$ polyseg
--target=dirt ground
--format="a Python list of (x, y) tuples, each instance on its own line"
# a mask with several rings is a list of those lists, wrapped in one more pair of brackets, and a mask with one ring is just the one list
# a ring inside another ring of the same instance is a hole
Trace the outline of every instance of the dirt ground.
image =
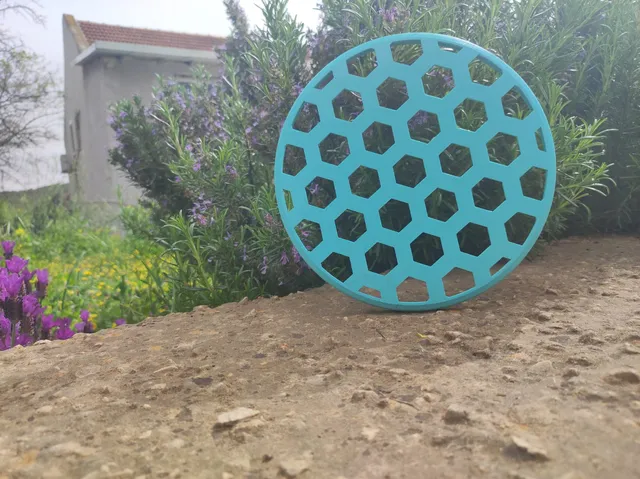
[(451, 310), (416, 314), (389, 313), (361, 304), (325, 287), (279, 299), (264, 299), (147, 320), (140, 324), (0, 353), (0, 478), (287, 478), (375, 479), (379, 478), (640, 479), (640, 237), (568, 239), (544, 250), (542, 258), (522, 264), (507, 280), (479, 298)]

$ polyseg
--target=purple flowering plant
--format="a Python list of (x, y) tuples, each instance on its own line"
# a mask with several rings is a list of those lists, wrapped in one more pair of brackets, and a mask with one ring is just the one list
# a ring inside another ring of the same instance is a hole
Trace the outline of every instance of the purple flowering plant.
[(96, 329), (95, 323), (91, 320), (89, 311), (85, 310), (81, 311), (79, 321), (72, 327), (72, 319), (67, 317), (57, 318), (50, 314), (45, 314), (46, 309), (43, 305), (49, 284), (49, 274), (47, 269), (29, 269), (29, 260), (23, 258), (14, 254), (15, 242), (7, 240), (1, 243), (3, 258), (0, 262), (0, 351), (9, 349), (17, 345), (28, 346), (40, 340), (62, 340), (71, 338), (77, 333), (93, 333)]

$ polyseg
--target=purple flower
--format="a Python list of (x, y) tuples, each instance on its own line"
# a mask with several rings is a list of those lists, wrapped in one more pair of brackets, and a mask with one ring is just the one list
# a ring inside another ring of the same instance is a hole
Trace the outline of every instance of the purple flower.
[(193, 166), (193, 170), (194, 172), (198, 172), (201, 168), (201, 164), (200, 161), (196, 161)]
[(298, 251), (295, 247), (292, 247), (291, 250), (292, 255), (294, 263), (296, 264), (300, 263), (301, 259), (301, 258)]
[(6, 260), (6, 267), (9, 272), (14, 273), (20, 273), (28, 264), (28, 260), (26, 260), (17, 256), (12, 256), (10, 259)]
[(119, 118), (122, 119), (126, 118), (127, 117), (127, 113), (125, 111), (121, 111), (119, 114)]
[(109, 115), (108, 119), (107, 117), (107, 122), (109, 126), (113, 126), (115, 123), (115, 117), (114, 119), (113, 115)]
[(70, 327), (71, 320), (68, 318), (62, 318), (54, 322), (54, 325), (57, 326), (55, 337), (60, 340), (64, 340), (69, 339), (75, 335), (74, 331)]
[(429, 116), (427, 112), (423, 111), (421, 111), (413, 117), (409, 122), (409, 127), (414, 127), (422, 125), (427, 122)]
[(391, 23), (395, 21), (397, 14), (398, 16), (398, 11), (397, 7), (393, 7), (393, 8), (387, 10), (383, 9), (380, 9), (379, 14), (383, 16), (383, 18), (386, 22)]
[(293, 91), (295, 96), (299, 96), (302, 93), (303, 89), (302, 85), (298, 84), (296, 84), (295, 86), (294, 84)]
[(78, 322), (74, 327), (76, 333), (84, 333), (85, 331), (85, 326), (88, 324), (84, 322)]
[(289, 259), (287, 255), (286, 251), (283, 251), (281, 255), (280, 262), (283, 265), (285, 265), (289, 263)]
[(11, 255), (13, 255), (14, 248), (16, 243), (14, 242), (16, 241), (2, 241), (1, 246), (2, 244), (3, 251), (5, 256), (11, 257)]
[(11, 331), (11, 324), (10, 320), (6, 318), (2, 312), (0, 312), (0, 342), (5, 337), (9, 335)]
[(184, 98), (179, 93), (175, 93), (174, 96), (175, 99), (178, 104), (183, 110), (186, 109), (186, 104)]
[(80, 318), (83, 322), (87, 322), (89, 318), (90, 314), (88, 310), (82, 310), (81, 309)]
[(42, 317), (41, 324), (41, 329), (43, 333), (48, 334), (48, 333), (55, 325), (54, 316), (52, 315), (45, 315)]
[(22, 301), (22, 306), (23, 312), (27, 317), (31, 318), (35, 318), (39, 316), (44, 312), (44, 308), (40, 305), (39, 299), (33, 294), (29, 294), (24, 297)]
[(263, 260), (260, 266), (260, 273), (263, 275), (265, 275), (267, 271), (267, 256), (265, 256), (264, 255)]
[(444, 75), (443, 78), (445, 85), (448, 88), (453, 88), (454, 84), (453, 79), (451, 75)]
[(39, 269), (35, 272), (36, 274), (37, 282), (43, 285), (47, 285), (49, 282), (49, 274), (47, 269)]
[(16, 298), (20, 293), (23, 283), (22, 278), (17, 274), (12, 273), (8, 274), (5, 273), (2, 278), (2, 284), (1, 286), (2, 294), (0, 298), (1, 300), (5, 300), (7, 298)]
[(193, 146), (191, 144), (187, 144), (185, 148), (187, 150), (185, 151), (192, 152), (193, 150)]
[(23, 281), (23, 282), (27, 283), (31, 281), (35, 274), (35, 271), (31, 271), (31, 272), (27, 269), (26, 268), (22, 270), (21, 277)]
[(238, 175), (237, 170), (231, 165), (227, 164), (225, 167), (225, 171), (233, 178), (236, 178)]
[(180, 183), (182, 181), (180, 177), (181, 176), (175, 176), (175, 181), (176, 183)]
[(122, 318), (115, 320), (115, 322), (116, 326), (120, 326), (126, 324), (126, 319)]

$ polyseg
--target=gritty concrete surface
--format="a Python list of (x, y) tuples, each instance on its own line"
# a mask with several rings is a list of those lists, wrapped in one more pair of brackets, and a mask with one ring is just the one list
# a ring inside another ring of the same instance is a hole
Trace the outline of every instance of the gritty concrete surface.
[(640, 447), (640, 239), (631, 236), (564, 240), (546, 249), (538, 260), (523, 263), (507, 280), (479, 298), (447, 311), (407, 314), (377, 310), (348, 298), (327, 287), (278, 299), (264, 299), (147, 320), (141, 324), (0, 353), (0, 478), (288, 478), (375, 479), (380, 478), (631, 479), (640, 477), (637, 459)]

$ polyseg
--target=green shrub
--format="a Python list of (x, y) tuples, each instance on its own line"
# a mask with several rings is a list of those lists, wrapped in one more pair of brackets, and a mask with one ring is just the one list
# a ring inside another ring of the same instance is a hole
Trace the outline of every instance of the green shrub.
[(50, 281), (46, 297), (42, 301), (42, 306), (46, 308), (46, 314), (53, 314), (59, 317), (76, 317), (85, 309), (92, 312), (91, 319), (98, 329), (112, 326), (114, 321), (125, 318), (128, 322), (137, 322), (151, 315), (159, 315), (166, 311), (166, 306), (160, 303), (155, 288), (158, 280), (163, 281), (164, 275), (158, 259), (162, 249), (146, 238), (134, 235), (124, 237), (114, 229), (93, 225), (74, 204), (68, 201), (58, 201), (58, 192), (44, 197), (15, 205), (2, 203), (3, 218), (0, 227), (0, 240), (16, 242), (15, 253), (20, 257), (27, 259), (31, 268), (48, 268)]
[[(323, 19), (317, 32), (308, 31), (287, 13), (286, 0), (264, 0), (264, 27), (250, 31), (236, 0), (224, 0), (234, 28), (224, 55), (225, 77), (215, 82), (201, 67), (194, 70), (196, 81), (190, 88), (159, 78), (152, 105), (144, 105), (138, 97), (114, 105), (112, 123), (119, 145), (110, 152), (110, 160), (146, 191), (146, 204), (158, 229), (154, 234), (163, 247), (171, 284), (163, 299), (181, 311), (199, 303), (216, 304), (248, 295), (279, 294), (317, 284), (318, 279), (308, 271), (289, 241), (279, 221), (273, 189), (273, 164), (280, 128), (293, 102), (313, 75), (339, 54), (370, 39), (393, 33), (419, 31), (446, 33), (469, 40), (498, 54), (524, 77), (541, 101), (552, 127), (558, 159), (557, 191), (544, 237), (560, 236), (569, 225), (587, 229), (590, 210), (608, 212), (604, 196), (613, 187), (616, 211), (617, 228), (629, 228), (638, 221), (638, 162), (633, 156), (639, 137), (633, 134), (638, 124), (638, 43), (637, 0), (564, 0), (473, 0), (462, 3), (448, 0), (324, 0), (318, 5)], [(339, 114), (354, 114), (360, 100), (354, 95), (342, 98), (337, 106)], [(373, 131), (367, 140), (372, 148), (384, 147), (391, 139), (383, 130)], [(346, 152), (340, 142), (321, 147), (330, 162)], [(447, 88), (447, 72), (435, 73), (428, 88)], [(385, 101), (398, 103), (403, 92), (395, 87), (384, 90)], [(325, 184), (314, 185), (312, 201), (321, 201), (329, 192)], [(468, 107), (461, 114), (463, 121), (477, 122), (477, 112)], [(372, 178), (364, 177), (356, 187), (365, 192), (375, 187)], [(310, 223), (301, 234), (311, 245), (317, 232)], [(515, 115), (522, 114), (515, 96), (504, 105)], [(377, 267), (383, 271), (390, 262), (381, 251)], [(417, 53), (408, 46), (398, 53), (408, 60)], [(430, 135), (428, 119), (420, 119), (421, 134)], [(448, 208), (445, 198), (435, 198), (433, 208)], [(472, 74), (486, 77), (492, 73), (481, 66)], [(496, 151), (510, 148), (506, 140), (493, 145)], [(481, 240), (472, 236), (466, 239), (470, 248)], [(542, 178), (533, 178), (530, 187), (540, 187)], [(409, 179), (416, 176), (410, 169), (400, 173)], [(398, 212), (389, 211), (389, 216), (401, 221)], [(337, 225), (350, 235), (347, 223)], [(302, 129), (309, 119), (299, 116)], [(355, 68), (368, 68), (367, 59)], [(608, 177), (613, 172), (615, 184)]]

